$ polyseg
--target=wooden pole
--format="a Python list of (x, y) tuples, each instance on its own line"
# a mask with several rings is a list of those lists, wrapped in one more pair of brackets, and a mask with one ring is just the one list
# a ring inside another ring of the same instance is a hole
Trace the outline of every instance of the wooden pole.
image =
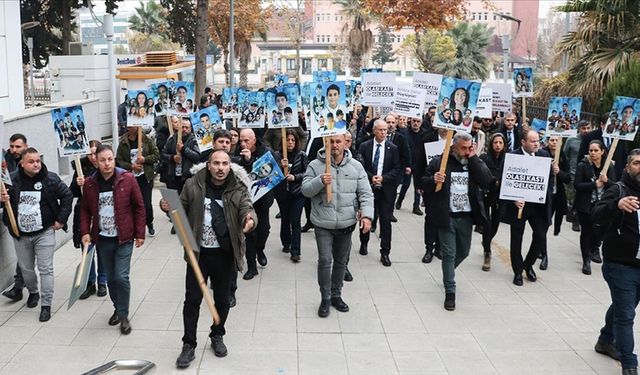
[(517, 218), (518, 220), (522, 219), (523, 210), (524, 206), (523, 207), (518, 209)]
[(81, 283), (82, 275), (84, 271), (87, 255), (88, 257), (88, 249), (89, 245), (84, 245), (83, 248), (82, 257), (78, 272), (76, 276), (75, 284), (75, 288), (79, 288)]
[(138, 140), (138, 155), (141, 156), (142, 156), (143, 149), (142, 144), (142, 126), (138, 127), (138, 132), (137, 136)]
[[(287, 135), (286, 128), (281, 128), (282, 148), (282, 155), (283, 159), (288, 159), (287, 139)], [(288, 167), (288, 163), (284, 168), (284, 172), (285, 178), (289, 174)]]
[(527, 117), (526, 116), (526, 97), (522, 97), (522, 124), (523, 126), (525, 122)]
[(170, 136), (173, 136), (174, 132), (173, 127), (171, 122), (171, 118), (174, 116), (166, 116), (167, 120), (167, 123)]
[[(331, 174), (331, 148), (330, 137), (324, 137), (325, 149), (325, 173), (327, 174)], [(332, 200), (332, 184), (328, 184), (330, 185), (326, 185), (326, 189), (327, 203), (330, 203)]]
[(614, 154), (616, 150), (619, 140), (619, 138), (615, 138), (612, 143), (608, 152), (607, 158), (603, 167), (601, 171), (601, 175), (605, 175), (606, 176)]
[[(76, 168), (76, 172), (78, 177), (84, 177), (84, 174), (82, 170), (81, 162), (80, 157), (79, 155), (75, 155), (74, 163)], [(80, 187), (81, 193), (83, 192), (83, 187)]]
[[(447, 130), (447, 134), (445, 146), (442, 157), (441, 162), (439, 173), (443, 174), (446, 172), (446, 168), (448, 161), (453, 134), (453, 130)], [(442, 187), (442, 183), (437, 183), (435, 188), (435, 192), (441, 191)]]
[[(186, 240), (182, 242), (187, 256), (188, 262), (192, 268), (199, 286), (210, 312), (214, 325), (218, 325), (220, 321), (220, 317), (215, 305), (209, 289), (199, 266), (193, 250)], [(182, 240), (187, 238), (186, 230), (182, 221), (176, 210), (171, 210), (170, 214), (173, 223)]]
[(562, 137), (559, 137), (558, 140), (556, 151), (555, 153), (553, 162), (557, 165), (559, 165), (559, 162), (563, 139)]
[[(4, 208), (7, 212), (7, 215), (9, 219), (10, 224), (10, 228), (13, 232), (16, 237), (20, 237), (20, 233), (18, 229), (11, 203), (10, 201), (9, 201), (5, 203)], [(0, 177), (0, 191), (7, 191), (6, 187), (4, 183)]]

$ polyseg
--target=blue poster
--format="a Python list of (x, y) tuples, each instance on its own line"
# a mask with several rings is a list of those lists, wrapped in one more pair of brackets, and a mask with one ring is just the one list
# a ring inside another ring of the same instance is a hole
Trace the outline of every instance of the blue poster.
[(223, 117), (225, 119), (231, 119), (240, 117), (238, 110), (238, 88), (232, 88), (228, 87), (223, 89), (222, 95), (223, 107), (224, 112)]
[(381, 68), (361, 68), (361, 75), (365, 74), (366, 73), (379, 73), (383, 72), (383, 69)]
[(88, 138), (86, 134), (86, 124), (82, 106), (73, 106), (71, 107), (56, 108), (51, 111), (51, 116), (54, 130), (57, 137), (57, 144), (60, 156), (84, 155), (89, 153), (89, 145)]
[(170, 105), (171, 93), (168, 87), (172, 87), (173, 83), (172, 81), (166, 81), (162, 82), (154, 83), (149, 86), (154, 103), (153, 111), (156, 116), (162, 116), (166, 115)]
[(548, 135), (546, 130), (547, 128), (547, 121), (539, 119), (534, 118), (531, 123), (531, 128), (536, 131), (538, 132), (541, 142), (546, 139)]
[(150, 90), (129, 90), (128, 93), (129, 100), (127, 102), (127, 126), (133, 126), (152, 127), (154, 123), (154, 105), (153, 92)]
[(314, 83), (313, 94), (310, 99), (311, 106), (310, 110), (311, 126), (311, 132), (312, 138), (327, 136), (344, 133), (347, 127), (346, 118), (348, 111), (346, 105), (346, 86), (344, 81), (336, 81), (334, 82)]
[(298, 112), (299, 86), (294, 83), (288, 83), (279, 87), (270, 89), (266, 91), (266, 107), (268, 119), (268, 128), (273, 128), (298, 127)]
[(271, 152), (267, 152), (254, 162), (250, 176), (251, 182), (249, 186), (249, 192), (252, 202), (254, 203), (284, 180), (284, 175), (277, 163)]
[(477, 104), (482, 83), (448, 77), (443, 77), (437, 104), (437, 113), (434, 126), (452, 130), (470, 132), (472, 123), (473, 115), (476, 111)]
[(604, 137), (614, 138), (618, 138), (623, 140), (632, 141), (635, 139), (636, 133), (640, 124), (640, 99), (620, 96), (616, 96), (613, 103), (609, 118), (605, 127)]
[(192, 126), (192, 131), (196, 138), (200, 152), (212, 149), (213, 139), (213, 135), (217, 129), (222, 128), (222, 122), (219, 115), (217, 106), (211, 106), (190, 114), (190, 119)]
[(548, 106), (546, 135), (549, 137), (553, 136), (566, 137), (577, 136), (577, 124), (580, 118), (582, 102), (582, 98), (578, 97), (551, 97)]
[(528, 67), (522, 67), (520, 68), (514, 68), (513, 75), (514, 93), (514, 97), (533, 97), (533, 73), (532, 68)]
[(241, 114), (238, 127), (243, 128), (263, 128), (265, 123), (265, 92), (261, 91), (249, 91), (241, 89), (238, 91), (239, 105), (239, 111)]
[(274, 87), (280, 87), (287, 83), (289, 83), (289, 76), (286, 74), (275, 74), (274, 77)]
[(313, 81), (316, 82), (331, 82), (335, 81), (337, 77), (336, 72), (332, 71), (314, 71), (313, 74)]

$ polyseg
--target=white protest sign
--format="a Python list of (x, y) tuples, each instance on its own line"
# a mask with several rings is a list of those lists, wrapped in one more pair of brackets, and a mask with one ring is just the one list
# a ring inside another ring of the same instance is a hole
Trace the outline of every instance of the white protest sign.
[(426, 90), (415, 88), (408, 84), (404, 84), (402, 85), (397, 85), (394, 106), (394, 111), (400, 115), (412, 118), (417, 118), (421, 119), (424, 112), (426, 94)]
[(393, 104), (395, 95), (396, 77), (395, 73), (367, 73), (362, 76), (363, 95), (362, 104), (369, 106), (384, 106), (393, 107)]
[(515, 201), (522, 200), (520, 201), (545, 204), (552, 158), (523, 155), (508, 153), (505, 157), (500, 193), (500, 199)]
[(426, 107), (436, 106), (440, 92), (441, 85), (443, 76), (439, 74), (415, 72), (413, 76), (413, 86), (416, 88), (426, 90), (425, 103)]
[(427, 165), (429, 165), (434, 158), (441, 155), (443, 153), (445, 145), (445, 140), (441, 140), (437, 141), (424, 143), (424, 147), (425, 151)]
[(480, 89), (478, 102), (476, 108), (475, 116), (478, 116), (482, 118), (492, 118), (492, 107), (493, 93), (493, 89), (484, 85)]
[(512, 88), (510, 84), (506, 83), (485, 83), (484, 86), (489, 87), (493, 90), (493, 102), (492, 100), (493, 111), (502, 112), (512, 112)]

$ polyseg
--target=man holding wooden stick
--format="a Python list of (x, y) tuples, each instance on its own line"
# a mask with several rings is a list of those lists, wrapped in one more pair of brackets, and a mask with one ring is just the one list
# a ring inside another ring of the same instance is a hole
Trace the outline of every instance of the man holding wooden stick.
[[(205, 167), (200, 170), (186, 182), (180, 197), (195, 238), (200, 247), (196, 249), (197, 264), (187, 266), (185, 286), (186, 290), (183, 311), (184, 334), (182, 351), (176, 362), (177, 368), (186, 368), (195, 357), (197, 325), (203, 293), (197, 280), (193, 266), (200, 270), (205, 283), (210, 277), (216, 308), (220, 318), (218, 323), (211, 326), (210, 334), (212, 350), (217, 357), (227, 356), (227, 349), (223, 341), (226, 320), (229, 312), (229, 303), (228, 299), (230, 278), (233, 268), (243, 270), (245, 248), (245, 235), (255, 228), (257, 221), (246, 185), (241, 180), (247, 176), (238, 175), (245, 171), (240, 168), (231, 169), (231, 157), (225, 150), (214, 150)], [(163, 200), (160, 207), (165, 211), (169, 210), (169, 203)]]
[(101, 145), (96, 150), (98, 173), (88, 177), (84, 180), (80, 222), (83, 246), (87, 246), (91, 243), (95, 244), (100, 258), (106, 270), (109, 293), (115, 309), (107, 324), (113, 326), (120, 324), (120, 332), (126, 335), (132, 331), (128, 318), (131, 287), (129, 277), (133, 246), (140, 247), (145, 243), (145, 208), (141, 192), (134, 175), (120, 168), (116, 168), (114, 153), (110, 146)]
[[(351, 152), (345, 148), (345, 134), (340, 134), (328, 138), (330, 152), (328, 156), (324, 148), (318, 152), (318, 157), (310, 163), (304, 175), (301, 193), (312, 200), (311, 219), (315, 227), (315, 233), (318, 250), (318, 282), (322, 298), (318, 313), (319, 317), (327, 317), (330, 312), (330, 306), (334, 306), (338, 311), (345, 312), (349, 311), (349, 306), (340, 298), (347, 261), (351, 247), (351, 239), (352, 233), (358, 223), (362, 232), (367, 233), (370, 229), (374, 210), (373, 195), (367, 174), (363, 166), (353, 158)], [(327, 172), (325, 161), (328, 157), (330, 161), (330, 168)], [(328, 200), (327, 191), (332, 186), (332, 197)], [(362, 215), (357, 215), (359, 209)]]

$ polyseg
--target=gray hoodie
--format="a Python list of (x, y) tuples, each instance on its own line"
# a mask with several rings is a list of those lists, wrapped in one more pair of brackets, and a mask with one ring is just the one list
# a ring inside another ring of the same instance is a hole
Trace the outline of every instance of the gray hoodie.
[(333, 178), (332, 187), (332, 201), (327, 204), (325, 186), (321, 180), (321, 175), (325, 173), (325, 148), (318, 151), (318, 158), (309, 163), (301, 186), (303, 195), (311, 199), (311, 221), (315, 226), (326, 229), (343, 229), (353, 225), (357, 222), (357, 211), (362, 210), (362, 217), (373, 218), (374, 208), (373, 193), (365, 170), (361, 163), (353, 158), (350, 151), (345, 150), (345, 156), (340, 165), (331, 164), (331, 173)]

